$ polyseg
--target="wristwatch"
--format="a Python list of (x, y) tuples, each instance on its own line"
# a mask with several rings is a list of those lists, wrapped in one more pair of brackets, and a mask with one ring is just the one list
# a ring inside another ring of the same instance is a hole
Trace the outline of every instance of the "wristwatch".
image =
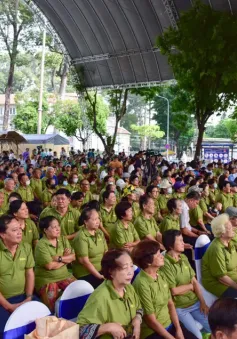
[(62, 261), (62, 257), (60, 255), (58, 258), (58, 262), (61, 263)]

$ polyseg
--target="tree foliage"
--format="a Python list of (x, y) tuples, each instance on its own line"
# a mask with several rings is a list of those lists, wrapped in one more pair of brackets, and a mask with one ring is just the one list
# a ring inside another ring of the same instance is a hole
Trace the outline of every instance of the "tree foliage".
[(237, 95), (237, 65), (236, 61), (237, 55), (236, 45), (237, 33), (237, 17), (229, 13), (213, 10), (210, 6), (206, 5), (199, 1), (196, 1), (191, 9), (183, 14), (177, 24), (177, 29), (170, 27), (162, 36), (157, 39), (157, 45), (161, 50), (162, 54), (166, 55), (180, 87), (186, 91), (191, 95), (191, 99), (190, 103), (195, 109), (195, 115), (199, 132), (196, 150), (196, 157), (200, 155), (202, 141), (206, 123), (210, 116), (216, 111), (225, 111), (231, 102), (236, 101)]
[(147, 137), (153, 140), (162, 138), (165, 134), (165, 132), (161, 131), (159, 126), (157, 125), (145, 125), (139, 126), (135, 125), (131, 125), (131, 129), (136, 132), (137, 132), (138, 135), (142, 137)]
[[(13, 122), (15, 129), (20, 131), (26, 134), (37, 134), (38, 112), (38, 97), (37, 93), (33, 92), (27, 93), (20, 93), (15, 95), (16, 109), (17, 113), (13, 120)], [(45, 94), (43, 100), (42, 128), (42, 133), (45, 133), (49, 125), (53, 123), (54, 118), (52, 112), (49, 111), (48, 98)]]
[(237, 140), (237, 125), (235, 120), (233, 119), (223, 119), (215, 126), (209, 126), (207, 127), (205, 132), (205, 136), (211, 138), (229, 138), (234, 142), (236, 142)]

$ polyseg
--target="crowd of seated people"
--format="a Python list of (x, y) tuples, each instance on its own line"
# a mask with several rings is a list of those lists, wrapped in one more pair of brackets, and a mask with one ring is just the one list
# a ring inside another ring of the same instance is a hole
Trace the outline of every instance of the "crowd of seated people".
[[(225, 327), (218, 328), (213, 317), (208, 321), (209, 310), (203, 292), (203, 287), (219, 299), (237, 297), (237, 162), (204, 164), (200, 161), (186, 164), (169, 162), (160, 155), (154, 156), (140, 152), (133, 157), (126, 156), (123, 152), (118, 155), (96, 155), (93, 151), (81, 153), (63, 151), (59, 157), (33, 150), (31, 155), (27, 149), (23, 158), (9, 157), (6, 151), (0, 168), (0, 336), (11, 313), (23, 303), (33, 300), (40, 300), (54, 313), (56, 301), (67, 287), (76, 280), (84, 280), (91, 284), (94, 290), (78, 317), (81, 338), (133, 338), (165, 339), (201, 338), (210, 332), (216, 338), (224, 338), (226, 331)], [(202, 235), (208, 237), (210, 244), (203, 257), (201, 265), (202, 286), (197, 282), (193, 254), (196, 241)], [(134, 277), (134, 264), (138, 267), (139, 273)], [(219, 306), (217, 301), (213, 306), (214, 312)]]

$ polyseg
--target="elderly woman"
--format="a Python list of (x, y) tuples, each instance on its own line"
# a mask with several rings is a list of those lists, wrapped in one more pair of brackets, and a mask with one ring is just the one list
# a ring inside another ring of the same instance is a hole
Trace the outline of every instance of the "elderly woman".
[(159, 193), (159, 188), (157, 186), (151, 185), (146, 188), (146, 194), (151, 197), (154, 201), (155, 207), (155, 212), (154, 217), (157, 222), (161, 220), (162, 220), (162, 215), (161, 217), (160, 210), (158, 201)]
[(106, 280), (92, 293), (83, 309), (78, 316), (78, 322), (80, 326), (80, 339), (93, 338), (115, 338), (119, 339), (126, 338), (140, 339), (140, 326), (142, 318), (142, 311), (139, 299), (132, 285), (130, 284), (134, 274), (133, 263), (129, 253), (124, 250), (119, 249), (107, 251), (102, 260), (102, 272)]
[(29, 217), (29, 211), (27, 207), (26, 203), (21, 200), (15, 200), (10, 203), (9, 207), (9, 211), (8, 213), (14, 216), (18, 221), (21, 227), (22, 231), (22, 240), (25, 242), (29, 243), (32, 247), (33, 248), (37, 243), (39, 238), (39, 234), (37, 228), (35, 224)]
[(129, 251), (131, 251), (136, 244), (140, 241), (138, 234), (132, 223), (133, 215), (132, 206), (129, 202), (123, 201), (119, 203), (118, 203), (115, 208), (115, 212), (118, 219), (116, 223), (115, 229), (113, 232), (112, 237), (112, 241), (113, 245), (117, 248), (123, 248)]
[(167, 204), (168, 200), (172, 198), (172, 186), (170, 182), (166, 179), (165, 179), (161, 182), (160, 187), (161, 191), (158, 200), (158, 204), (160, 211), (160, 212), (162, 216), (163, 217), (168, 214)]
[(208, 248), (202, 259), (202, 283), (206, 290), (212, 293), (218, 297), (228, 297), (237, 298), (237, 254), (235, 244), (232, 239), (234, 238), (235, 234), (231, 223), (227, 214), (222, 214), (211, 221), (211, 225), (213, 234), (215, 238)]
[(179, 322), (175, 307), (170, 294), (169, 287), (163, 272), (160, 272), (160, 268), (164, 266), (164, 258), (160, 251), (160, 247), (158, 243), (152, 240), (147, 240), (139, 243), (133, 250), (133, 258), (136, 265), (141, 268), (141, 270), (134, 280), (133, 285), (140, 299), (144, 313), (144, 322), (142, 323), (141, 334), (141, 339), (149, 338), (150, 339), (161, 339), (165, 338), (170, 339), (178, 338), (179, 339), (183, 338), (191, 339), (196, 337), (190, 332)]
[(88, 281), (91, 285), (95, 288), (100, 285), (103, 281), (104, 277), (101, 273), (101, 260), (104, 254), (108, 249), (106, 241), (103, 232), (99, 229), (100, 225), (100, 221), (98, 212), (94, 209), (89, 208), (85, 208), (82, 213), (79, 219), (79, 225), (82, 225), (77, 235), (73, 241), (73, 247), (75, 251), (76, 255), (76, 259), (73, 263), (73, 273), (76, 278)]
[(209, 333), (210, 329), (208, 323), (207, 315), (209, 310), (205, 302), (198, 282), (195, 277), (195, 273), (190, 265), (187, 257), (183, 254), (184, 250), (184, 244), (182, 235), (180, 230), (174, 230), (170, 229), (163, 234), (163, 243), (166, 249), (165, 260), (165, 264), (162, 268), (170, 288), (171, 295), (172, 295), (179, 319), (189, 331), (193, 333), (198, 339), (202, 339), (202, 334), (196, 325), (195, 320), (202, 324), (204, 330)]
[(55, 303), (59, 295), (60, 290), (65, 290), (69, 284), (76, 280), (68, 270), (66, 266), (76, 259), (74, 252), (68, 240), (63, 236), (61, 234), (60, 226), (58, 221), (53, 215), (40, 219), (39, 227), (44, 235), (37, 244), (35, 250), (35, 261), (36, 265), (35, 272), (35, 287), (42, 300), (53, 312)]
[(56, 183), (54, 178), (50, 178), (46, 180), (45, 185), (46, 183), (46, 188), (43, 190), (41, 198), (43, 204), (45, 208), (46, 207), (50, 205), (52, 199), (52, 195), (56, 192)]
[(153, 216), (155, 211), (155, 207), (153, 199), (147, 195), (144, 195), (140, 197), (139, 202), (141, 213), (137, 218), (134, 224), (140, 238), (141, 239), (157, 240), (160, 243), (162, 243), (162, 236), (160, 232), (159, 228)]

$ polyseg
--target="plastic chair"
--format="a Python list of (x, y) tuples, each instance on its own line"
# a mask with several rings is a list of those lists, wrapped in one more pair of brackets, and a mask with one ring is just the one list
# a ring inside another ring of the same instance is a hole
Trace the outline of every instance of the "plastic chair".
[(137, 275), (140, 271), (140, 268), (138, 266), (134, 265), (133, 264), (134, 274), (134, 275), (131, 282), (132, 284), (135, 279)]
[(50, 310), (43, 303), (36, 301), (31, 301), (26, 303), (25, 303), (20, 306), (12, 313), (7, 322), (5, 326), (3, 335), (3, 339), (24, 339), (24, 335), (32, 332), (36, 328), (35, 319), (45, 317), (51, 315)]
[(82, 280), (78, 280), (70, 284), (64, 291), (61, 297), (58, 301), (55, 306), (56, 311), (56, 315), (58, 315), (58, 317), (67, 319), (75, 322), (79, 313), (80, 313), (84, 306), (87, 300), (90, 295), (94, 290), (94, 289), (91, 284), (90, 284), (86, 281)]
[(202, 259), (205, 253), (211, 242), (210, 241), (209, 237), (206, 235), (200, 235), (196, 241), (194, 253), (195, 253), (195, 265), (196, 269), (197, 279), (200, 285), (203, 295), (205, 301), (208, 307), (209, 306), (210, 307), (214, 302), (217, 298), (216, 296), (206, 290), (202, 285), (201, 265)]

